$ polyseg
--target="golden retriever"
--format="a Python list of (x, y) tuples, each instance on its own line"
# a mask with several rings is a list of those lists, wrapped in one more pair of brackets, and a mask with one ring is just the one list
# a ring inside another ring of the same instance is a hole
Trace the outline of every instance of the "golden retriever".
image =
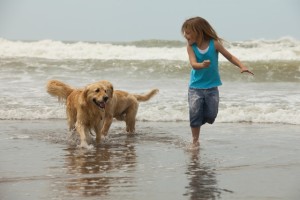
[(139, 103), (140, 102), (148, 101), (151, 98), (156, 94), (157, 94), (159, 90), (157, 89), (153, 89), (147, 93), (143, 95), (137, 94), (132, 94), (125, 91), (118, 90), (114, 90), (114, 93), (112, 99), (106, 104), (105, 111), (105, 115), (103, 125), (101, 132), (101, 134), (103, 137), (107, 136), (108, 132), (113, 120), (113, 118), (116, 118), (117, 120), (121, 120), (126, 122), (126, 131), (129, 133), (134, 133), (135, 131), (136, 114), (137, 114)]
[(93, 83), (88, 85), (83, 89), (76, 89), (60, 81), (56, 80), (50, 80), (47, 85), (47, 91), (50, 95), (58, 97), (59, 100), (66, 100), (66, 110), (68, 123), (70, 131), (76, 129), (80, 136), (81, 142), (80, 146), (85, 147), (91, 143), (91, 129), (96, 133), (96, 139), (98, 143), (101, 138), (101, 130), (102, 124), (104, 117), (107, 104), (112, 100), (113, 94), (113, 86), (110, 82), (106, 81), (101, 81)]

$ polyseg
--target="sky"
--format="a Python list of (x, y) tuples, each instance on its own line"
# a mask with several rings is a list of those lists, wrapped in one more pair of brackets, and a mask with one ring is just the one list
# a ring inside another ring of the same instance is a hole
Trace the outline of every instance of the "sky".
[(75, 41), (123, 42), (154, 39), (161, 40), (176, 40), (185, 41), (180, 31), (182, 23), (187, 19), (191, 17), (200, 16), (208, 20), (217, 32), (220, 37), (229, 41), (238, 41), (260, 39), (272, 40), (288, 36), (300, 40), (300, 0), (295, 0), (183, 0), (0, 0), (0, 38), (12, 40), (48, 40)]

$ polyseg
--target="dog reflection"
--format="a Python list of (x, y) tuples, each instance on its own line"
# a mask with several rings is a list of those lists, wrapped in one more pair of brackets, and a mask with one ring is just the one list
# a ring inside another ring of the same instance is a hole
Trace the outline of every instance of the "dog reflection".
[(100, 148), (97, 148), (93, 151), (88, 151), (81, 149), (75, 148), (71, 148), (67, 149), (68, 154), (66, 156), (66, 163), (68, 170), (68, 174), (73, 177), (67, 181), (66, 186), (69, 192), (74, 193), (78, 195), (89, 196), (100, 196), (107, 195), (111, 187), (121, 184), (127, 185), (132, 185), (133, 179), (133, 175), (131, 178), (126, 172), (126, 177), (118, 177), (118, 171), (130, 171), (134, 170), (136, 163), (136, 156), (134, 146), (131, 145), (125, 142), (125, 144), (121, 145), (104, 145)]

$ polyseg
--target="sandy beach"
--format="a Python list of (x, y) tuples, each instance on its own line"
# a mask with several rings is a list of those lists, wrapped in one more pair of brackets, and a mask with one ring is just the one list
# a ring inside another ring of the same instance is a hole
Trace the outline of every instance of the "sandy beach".
[(116, 121), (112, 126), (108, 140), (90, 150), (77, 148), (77, 137), (68, 134), (66, 120), (1, 120), (0, 125), (0, 192), (1, 200), (14, 200), (21, 199), (25, 200), (62, 199), (129, 199), (133, 200), (144, 199), (231, 199), (284, 199), (295, 200), (300, 198), (299, 182), (300, 178), (300, 145), (299, 126), (294, 125), (234, 123), (219, 123), (204, 126), (202, 131), (200, 149), (194, 150), (189, 148), (191, 138), (187, 122), (137, 122), (137, 135), (129, 136), (124, 133), (124, 124)]

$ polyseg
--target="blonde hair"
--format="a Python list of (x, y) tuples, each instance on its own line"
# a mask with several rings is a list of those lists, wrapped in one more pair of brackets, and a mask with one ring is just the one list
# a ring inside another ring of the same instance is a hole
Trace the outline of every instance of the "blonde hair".
[(216, 32), (213, 28), (208, 22), (208, 21), (203, 18), (199, 17), (192, 17), (194, 18), (187, 19), (183, 24), (181, 30), (182, 34), (184, 35), (184, 34), (187, 29), (197, 33), (198, 37), (200, 37), (201, 42), (204, 40), (208, 40), (212, 39), (216, 40), (221, 43), (222, 43), (223, 39), (222, 39), (218, 36)]

